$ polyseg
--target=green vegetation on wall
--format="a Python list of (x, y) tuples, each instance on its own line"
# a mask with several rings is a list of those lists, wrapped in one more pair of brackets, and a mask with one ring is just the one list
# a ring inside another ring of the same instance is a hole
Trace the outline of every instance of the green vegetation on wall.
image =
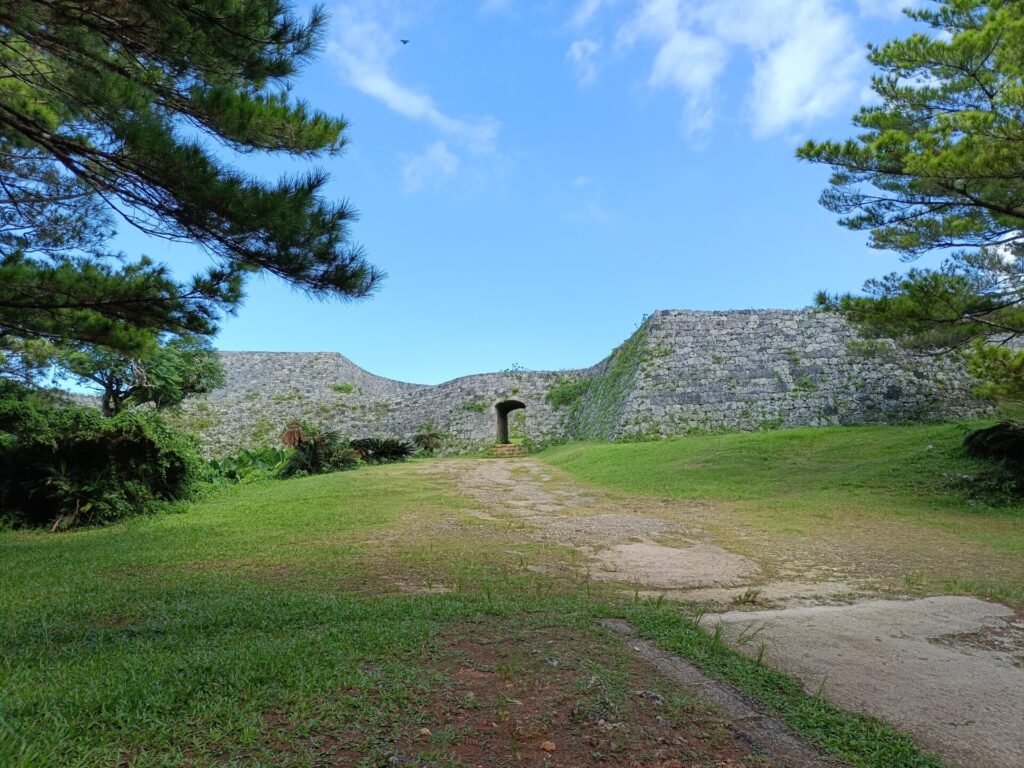
[(270, 397), (271, 402), (275, 404), (279, 404), (291, 402), (300, 402), (308, 399), (306, 395), (298, 389), (293, 387), (288, 392), (275, 394)]
[(566, 378), (551, 388), (547, 395), (548, 402), (556, 409), (574, 405), (586, 394), (590, 387), (591, 379), (577, 379)]
[(615, 433), (616, 426), (621, 416), (627, 393), (634, 385), (637, 373), (644, 359), (644, 350), (650, 326), (650, 318), (645, 318), (641, 325), (625, 342), (615, 349), (607, 361), (594, 377), (587, 381), (586, 391), (570, 405), (566, 418), (567, 434), (574, 439), (611, 439)]

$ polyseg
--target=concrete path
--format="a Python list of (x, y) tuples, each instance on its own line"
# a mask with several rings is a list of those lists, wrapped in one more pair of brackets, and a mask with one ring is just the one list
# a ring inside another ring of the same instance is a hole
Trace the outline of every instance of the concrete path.
[(912, 600), (877, 600), (842, 606), (819, 606), (755, 612), (732, 612), (704, 617), (706, 627), (722, 623), (726, 638), (757, 632), (756, 641), (743, 649), (753, 652), (763, 643), (767, 663), (801, 680), (808, 691), (822, 691), (831, 701), (848, 710), (872, 713), (913, 734), (921, 745), (966, 768), (1021, 768), (1024, 764), (1024, 620), (1008, 607), (970, 597), (946, 596)]
[(504, 460), (471, 460), (431, 463), (423, 469), (451, 481), (478, 506), (474, 514), (489, 521), (512, 522), (529, 537), (573, 547), (581, 553), (590, 578), (619, 582), (632, 590), (663, 594), (682, 600), (742, 603), (745, 593), (786, 606), (775, 610), (721, 612), (703, 619), (709, 626), (720, 622), (727, 637), (756, 636), (742, 647), (753, 654), (763, 642), (768, 663), (800, 679), (811, 693), (821, 690), (839, 706), (885, 718), (913, 735), (923, 748), (939, 753), (948, 764), (972, 768), (1024, 768), (1024, 617), (1003, 605), (969, 597), (881, 600), (857, 574), (845, 571), (842, 579), (828, 579), (829, 570), (818, 567), (793, 578), (772, 577), (759, 559), (729, 551), (707, 533), (710, 510), (701, 505), (607, 493), (575, 483), (572, 478), (534, 459)]

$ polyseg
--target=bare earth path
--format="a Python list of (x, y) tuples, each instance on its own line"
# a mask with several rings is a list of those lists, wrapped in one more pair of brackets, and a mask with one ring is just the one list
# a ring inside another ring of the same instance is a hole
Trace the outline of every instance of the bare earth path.
[[(894, 592), (891, 570), (916, 559), (952, 556), (962, 543), (942, 540), (940, 532), (906, 550), (884, 537), (852, 536), (827, 542), (803, 541), (746, 530), (740, 522), (723, 528), (721, 510), (711, 505), (614, 494), (580, 484), (567, 475), (534, 459), (432, 461), (420, 470), (452, 483), (474, 508), (473, 515), (504, 530), (510, 539), (532, 539), (563, 545), (579, 553), (578, 566), (594, 579), (619, 583), (631, 591), (720, 605), (725, 609), (704, 619), (710, 624), (721, 622), (727, 637), (756, 631), (768, 662), (803, 681), (809, 692), (822, 691), (839, 706), (880, 716), (913, 734), (922, 746), (965, 768), (1019, 768), (1024, 765), (1024, 617), (1003, 605), (958, 595), (906, 600)], [(748, 604), (768, 604), (772, 610), (733, 610)], [(993, 561), (993, 569), (1011, 566)]]

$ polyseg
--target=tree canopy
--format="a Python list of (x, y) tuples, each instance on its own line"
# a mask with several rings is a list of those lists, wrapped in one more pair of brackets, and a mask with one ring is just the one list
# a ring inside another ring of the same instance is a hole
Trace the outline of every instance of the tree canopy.
[[(307, 20), (296, 17), (288, 0), (14, 0), (0, 4), (0, 334), (103, 343), (125, 351), (151, 348), (159, 331), (210, 333), (219, 312), (238, 304), (245, 275), (264, 271), (314, 295), (359, 298), (371, 293), (381, 276), (349, 237), (354, 212), (346, 202), (330, 202), (322, 195), (327, 176), (320, 170), (271, 182), (241, 171), (225, 158), (234, 153), (267, 152), (310, 158), (338, 153), (345, 145), (345, 120), (319, 112), (289, 95), (289, 82), (318, 46), (325, 24), (325, 12), (316, 7)], [(149, 234), (201, 244), (214, 258), (215, 266), (190, 282), (175, 281), (163, 266), (105, 251), (113, 226), (112, 210)]]
[(1024, 359), (1013, 342), (1024, 333), (1024, 131), (1024, 4), (1010, 0), (939, 0), (931, 7), (906, 13), (930, 29), (869, 49), (869, 59), (879, 70), (872, 82), (878, 102), (862, 107), (853, 120), (862, 133), (844, 141), (808, 142), (797, 151), (801, 159), (833, 166), (830, 187), (822, 194), (822, 205), (842, 216), (841, 223), (851, 229), (869, 232), (872, 247), (893, 250), (909, 261), (932, 251), (946, 254), (942, 267), (890, 274), (865, 285), (867, 296), (820, 296), (820, 302), (840, 309), (870, 332), (899, 338), (915, 347), (940, 352), (970, 348), (974, 371), (984, 379), (988, 394), (1024, 397)]
[(224, 372), (216, 354), (206, 339), (185, 336), (168, 339), (151, 352), (140, 357), (132, 357), (96, 345), (38, 345), (29, 353), (41, 366), (54, 366), (99, 394), (103, 415), (114, 416), (126, 407), (150, 404), (158, 410), (178, 405), (189, 395), (206, 393), (224, 383)]

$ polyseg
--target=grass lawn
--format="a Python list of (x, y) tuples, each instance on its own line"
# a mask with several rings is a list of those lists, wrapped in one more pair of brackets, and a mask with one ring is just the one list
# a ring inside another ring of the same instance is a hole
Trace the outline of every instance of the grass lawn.
[[(786, 678), (730, 651), (676, 607), (660, 601), (621, 602), (598, 586), (553, 578), (526, 568), (523, 557), (569, 561), (564, 547), (541, 543), (511, 551), (496, 528), (467, 513), (468, 502), (452, 487), (411, 463), (317, 477), (229, 487), (194, 505), (109, 527), (56, 535), (37, 532), (0, 532), (0, 766), (109, 766), (548, 765), (660, 764), (668, 751), (694, 765), (759, 766), (759, 758), (692, 695), (637, 662), (619, 639), (596, 626), (597, 617), (625, 616), (643, 633), (744, 689), (814, 742), (853, 765), (905, 768), (939, 765), (883, 723), (839, 712)], [(808, 432), (778, 433), (779, 445), (800, 449), (802, 471), (781, 453), (752, 463), (739, 441), (767, 440), (763, 435), (717, 437), (657, 444), (561, 447), (544, 457), (591, 481), (629, 490), (698, 497), (735, 498), (769, 515), (788, 508), (796, 520), (815, 515), (816, 502), (841, 497), (866, 514), (887, 514), (883, 494), (900, 503), (888, 513), (922, 519), (971, 515), (1021, 533), (1013, 512), (965, 511), (941, 495), (914, 502), (916, 485), (876, 478), (867, 455), (849, 461), (846, 475), (834, 468), (849, 447), (818, 445)], [(893, 463), (926, 438), (937, 445), (953, 431), (940, 427), (890, 449)], [(859, 431), (865, 455), (882, 432)], [(657, 691), (657, 709), (636, 690)], [(1010, 537), (997, 545), (1014, 552), (1021, 542)], [(789, 483), (774, 477), (788, 466)]]
[[(964, 477), (977, 477), (990, 468), (965, 456), (959, 445), (968, 428), (955, 425), (936, 426), (815, 428), (699, 436), (644, 443), (567, 444), (544, 451), (540, 458), (595, 486), (637, 494), (714, 502), (710, 524), (717, 539), (754, 551), (792, 546), (800, 541), (839, 561), (845, 551), (859, 555), (861, 560), (879, 559), (903, 582), (897, 586), (944, 592), (977, 594), (1024, 605), (1024, 504), (997, 506), (967, 499), (957, 487)], [(743, 541), (729, 539), (740, 529), (746, 533)], [(902, 562), (908, 570), (895, 573)]]

